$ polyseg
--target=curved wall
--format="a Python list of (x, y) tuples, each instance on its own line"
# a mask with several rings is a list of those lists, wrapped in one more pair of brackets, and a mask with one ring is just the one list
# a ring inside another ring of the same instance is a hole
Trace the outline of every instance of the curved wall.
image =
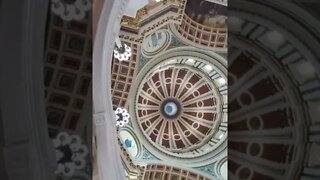
[(45, 179), (52, 180), (55, 166), (55, 159), (49, 158), (55, 156), (51, 142), (49, 139), (45, 111), (43, 76), (43, 63), (45, 28), (47, 14), (48, 0), (30, 0), (20, 1), (2, 0), (0, 3), (0, 23), (1, 29), (0, 37), (1, 41), (0, 46), (0, 52), (2, 59), (0, 62), (0, 80), (1, 84), (0, 99), (0, 103), (1, 111), (0, 115), (1, 131), (2, 136), (0, 146), (0, 155), (2, 160), (0, 166), (5, 175), (0, 174), (1, 179), (14, 179), (41, 180)]
[(126, 0), (109, 0), (104, 2), (95, 37), (93, 52), (93, 108), (97, 150), (97, 155), (99, 174), (100, 180), (110, 180), (108, 179), (120, 180), (124, 179), (124, 169), (121, 161), (120, 150), (117, 139), (116, 124), (115, 114), (112, 107), (111, 90), (111, 67), (115, 38), (118, 34), (120, 30), (120, 21), (128, 1)]

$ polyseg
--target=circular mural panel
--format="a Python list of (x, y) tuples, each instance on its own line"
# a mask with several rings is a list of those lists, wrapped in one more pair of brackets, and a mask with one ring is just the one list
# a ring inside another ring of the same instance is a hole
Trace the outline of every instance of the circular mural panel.
[(214, 77), (208, 75), (214, 71), (217, 72), (214, 65), (189, 58), (182, 62), (179, 58), (167, 60), (158, 64), (148, 72), (140, 83), (138, 90), (135, 97), (135, 117), (139, 127), (143, 134), (151, 143), (159, 149), (172, 155), (180, 156), (184, 154), (193, 157), (205, 153), (204, 146), (209, 149), (222, 138), (226, 130), (221, 132), (221, 117), (224, 102), (223, 101), (221, 87), (226, 86), (226, 82), (225, 78), (216, 73)]
[(170, 38), (171, 38), (170, 34), (167, 30), (163, 29), (161, 29), (151, 34), (144, 39), (142, 46), (143, 47), (142, 50), (143, 55), (147, 57), (152, 57), (154, 56), (164, 49), (167, 48), (170, 42)]
[(131, 134), (131, 133), (125, 130), (121, 130), (119, 133), (119, 136), (122, 144), (123, 144), (125, 149), (126, 149), (130, 156), (135, 157), (137, 156), (138, 152), (138, 145), (135, 139)]

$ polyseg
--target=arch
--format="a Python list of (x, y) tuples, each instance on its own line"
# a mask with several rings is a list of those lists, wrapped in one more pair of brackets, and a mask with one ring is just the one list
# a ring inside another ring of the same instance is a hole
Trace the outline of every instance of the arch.
[(116, 123), (115, 115), (112, 107), (111, 92), (111, 68), (113, 51), (115, 39), (120, 30), (120, 21), (126, 6), (129, 0), (109, 0), (104, 2), (100, 18), (98, 22), (93, 51), (93, 105), (94, 121), (97, 150), (97, 157), (100, 180), (107, 180), (111, 179), (120, 180), (124, 179), (124, 169), (122, 165), (120, 154), (120, 149), (118, 145), (116, 127), (115, 123)]

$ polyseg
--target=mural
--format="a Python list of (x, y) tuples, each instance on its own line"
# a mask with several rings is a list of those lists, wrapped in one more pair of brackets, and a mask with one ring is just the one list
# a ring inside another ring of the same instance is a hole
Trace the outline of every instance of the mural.
[(186, 5), (185, 12), (190, 18), (201, 24), (211, 27), (222, 28), (226, 28), (227, 26), (227, 7), (222, 5), (209, 2), (205, 0), (201, 0), (197, 1), (187, 1)]
[(132, 157), (136, 157), (137, 155), (139, 150), (138, 149), (137, 143), (133, 136), (132, 137), (131, 133), (125, 130), (121, 130), (119, 134), (120, 139), (127, 151)]

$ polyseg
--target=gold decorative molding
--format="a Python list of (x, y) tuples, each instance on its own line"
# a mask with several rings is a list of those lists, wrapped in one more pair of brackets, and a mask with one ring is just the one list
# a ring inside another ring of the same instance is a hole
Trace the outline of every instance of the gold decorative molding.
[[(160, 28), (165, 25), (171, 23), (180, 24), (182, 20), (183, 15), (186, 2), (186, 0), (164, 0), (156, 6), (148, 6), (148, 5), (137, 11), (137, 14), (135, 18), (130, 17), (126, 16), (123, 16), (121, 21), (122, 31), (120, 31), (120, 38), (125, 41), (136, 44), (141, 44), (145, 36), (149, 34), (150, 32)], [(151, 21), (146, 24), (142, 25), (144, 21), (146, 21), (149, 17), (167, 9), (167, 10), (173, 7), (178, 8), (177, 12), (169, 11), (159, 17), (157, 22)]]

